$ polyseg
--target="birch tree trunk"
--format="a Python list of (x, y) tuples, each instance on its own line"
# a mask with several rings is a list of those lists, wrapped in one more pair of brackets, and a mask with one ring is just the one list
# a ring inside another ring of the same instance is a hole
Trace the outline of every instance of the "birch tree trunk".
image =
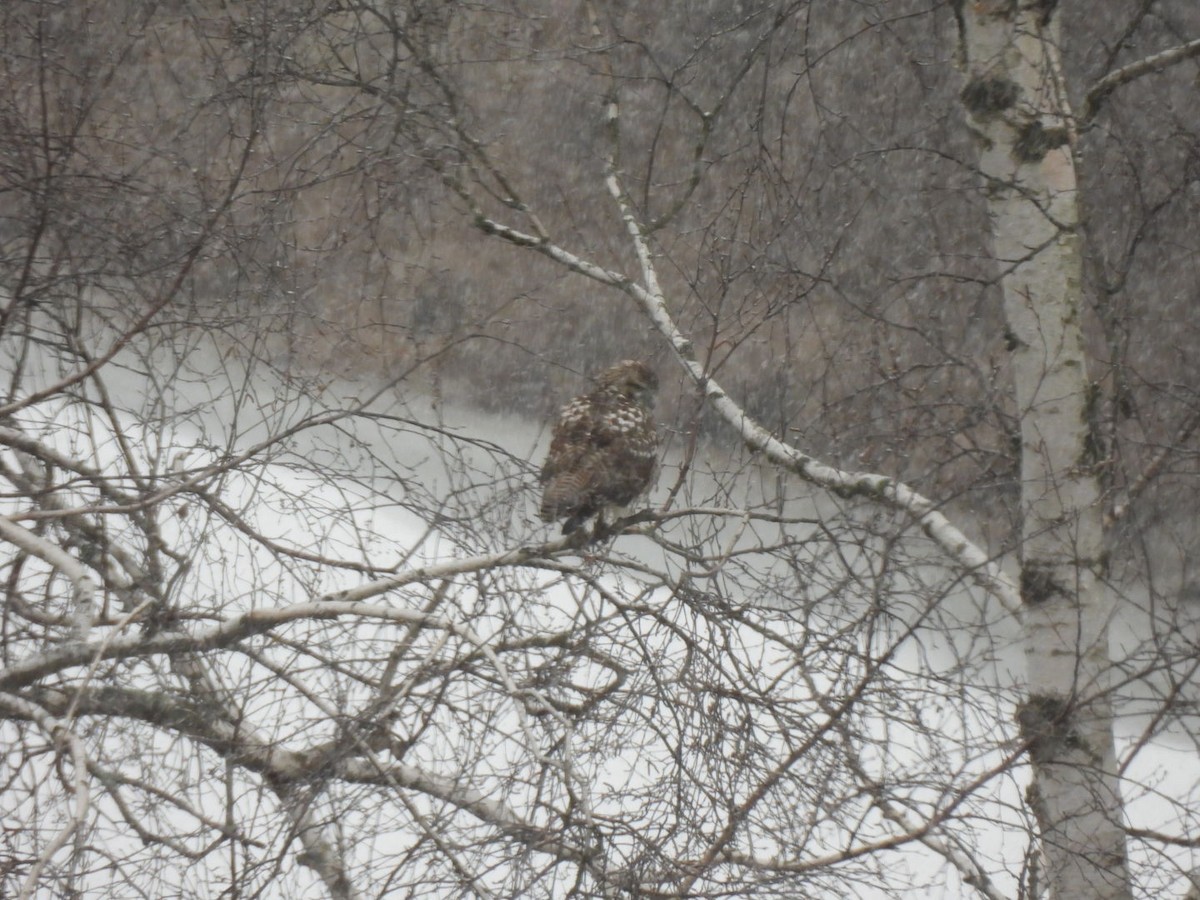
[(1081, 331), (1082, 299), (1074, 136), (1059, 63), (1059, 21), (1052, 2), (985, 0), (958, 5), (967, 81), (961, 95), (970, 126), (980, 140), (980, 167), (985, 178), (994, 252), (999, 265), (1021, 430), (1022, 593), (1030, 690), (1018, 716), (1034, 770), (1028, 798), (1040, 825), (1044, 881), (1054, 899), (1130, 897), (1130, 889), (1108, 693), (1108, 606), (1097, 578), (1102, 546), (1102, 513), (1088, 417), (1089, 386)]

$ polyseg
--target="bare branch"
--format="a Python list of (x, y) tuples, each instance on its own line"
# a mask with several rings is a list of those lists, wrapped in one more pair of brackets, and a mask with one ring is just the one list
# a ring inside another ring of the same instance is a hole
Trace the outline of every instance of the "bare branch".
[(0, 692), (0, 707), (9, 715), (34, 721), (52, 740), (57, 749), (64, 742), (68, 747), (72, 762), (73, 778), (71, 790), (74, 795), (74, 810), (69, 814), (68, 821), (42, 852), (23, 883), (20, 898), (32, 897), (38, 889), (38, 882), (43, 870), (53, 857), (84, 824), (90, 802), (90, 788), (88, 780), (89, 760), (83, 743), (67, 724), (39, 706), (20, 697)]
[(1178, 452), (1183, 443), (1188, 439), (1200, 424), (1200, 412), (1194, 412), (1186, 417), (1175, 433), (1172, 441), (1159, 448), (1126, 490), (1124, 498), (1107, 513), (1104, 520), (1105, 527), (1110, 527), (1122, 520), (1129, 510), (1130, 506), (1160, 473), (1163, 468)]
[(0, 537), (43, 561), (66, 576), (73, 588), (74, 620), (76, 634), (79, 639), (85, 639), (95, 617), (94, 598), (96, 586), (86, 567), (76, 559), (53, 543), (33, 533), (4, 516), (0, 516)]
[[(996, 597), (1013, 616), (1020, 615), (1022, 605), (1017, 588), (994, 560), (956, 528), (934, 503), (903, 483), (884, 475), (841, 471), (820, 462), (774, 436), (744, 411), (707, 372), (696, 358), (692, 342), (681, 333), (668, 312), (666, 299), (660, 286), (650, 247), (620, 181), (620, 174), (614, 167), (615, 157), (610, 155), (605, 181), (619, 208), (639, 259), (644, 289), (629, 283), (623, 284), (671, 347), (675, 355), (713, 407), (751, 449), (762, 452), (770, 461), (841, 497), (865, 496), (911, 514), (929, 537), (935, 541), (950, 558), (962, 565), (970, 577)], [(607, 115), (614, 145), (619, 112), (615, 99), (610, 99)]]
[(1091, 121), (1109, 95), (1116, 89), (1144, 75), (1159, 71), (1194, 57), (1200, 54), (1200, 39), (1196, 39), (1144, 58), (1107, 74), (1092, 86), (1085, 98), (1079, 120), (1085, 124)]

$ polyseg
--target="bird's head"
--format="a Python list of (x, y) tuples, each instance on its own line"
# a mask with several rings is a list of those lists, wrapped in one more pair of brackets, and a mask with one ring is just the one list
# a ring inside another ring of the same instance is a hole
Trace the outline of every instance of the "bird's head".
[(616, 393), (648, 408), (652, 406), (658, 386), (658, 378), (654, 371), (643, 362), (632, 360), (625, 360), (599, 373), (595, 380), (599, 388)]

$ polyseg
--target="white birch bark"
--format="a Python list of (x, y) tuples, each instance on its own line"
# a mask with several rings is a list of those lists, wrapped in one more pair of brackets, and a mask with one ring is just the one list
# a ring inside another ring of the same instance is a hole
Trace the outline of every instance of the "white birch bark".
[(962, 96), (970, 125), (978, 137), (995, 255), (998, 259), (1021, 430), (1022, 587), (1029, 689), (1018, 716), (1034, 770), (1029, 799), (1040, 826), (1045, 883), (1056, 900), (1131, 896), (1107, 689), (1109, 609), (1097, 577), (1102, 549), (1102, 512), (1088, 429), (1088, 379), (1081, 332), (1082, 296), (1074, 141), (1059, 66), (1059, 25), (1053, 2), (992, 0), (959, 5), (967, 80)]

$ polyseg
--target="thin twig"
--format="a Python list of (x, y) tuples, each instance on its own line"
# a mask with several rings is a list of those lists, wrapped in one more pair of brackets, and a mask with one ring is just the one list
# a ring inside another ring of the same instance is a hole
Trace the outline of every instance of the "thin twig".
[(73, 773), (71, 790), (75, 798), (75, 807), (67, 822), (39, 857), (26, 878), (18, 895), (21, 900), (34, 896), (41, 874), (52, 858), (82, 826), (90, 804), (89, 763), (82, 740), (60, 720), (41, 707), (22, 698), (10, 694), (0, 693), (0, 710), (34, 721), (53, 741), (56, 747), (66, 743), (72, 759)]

